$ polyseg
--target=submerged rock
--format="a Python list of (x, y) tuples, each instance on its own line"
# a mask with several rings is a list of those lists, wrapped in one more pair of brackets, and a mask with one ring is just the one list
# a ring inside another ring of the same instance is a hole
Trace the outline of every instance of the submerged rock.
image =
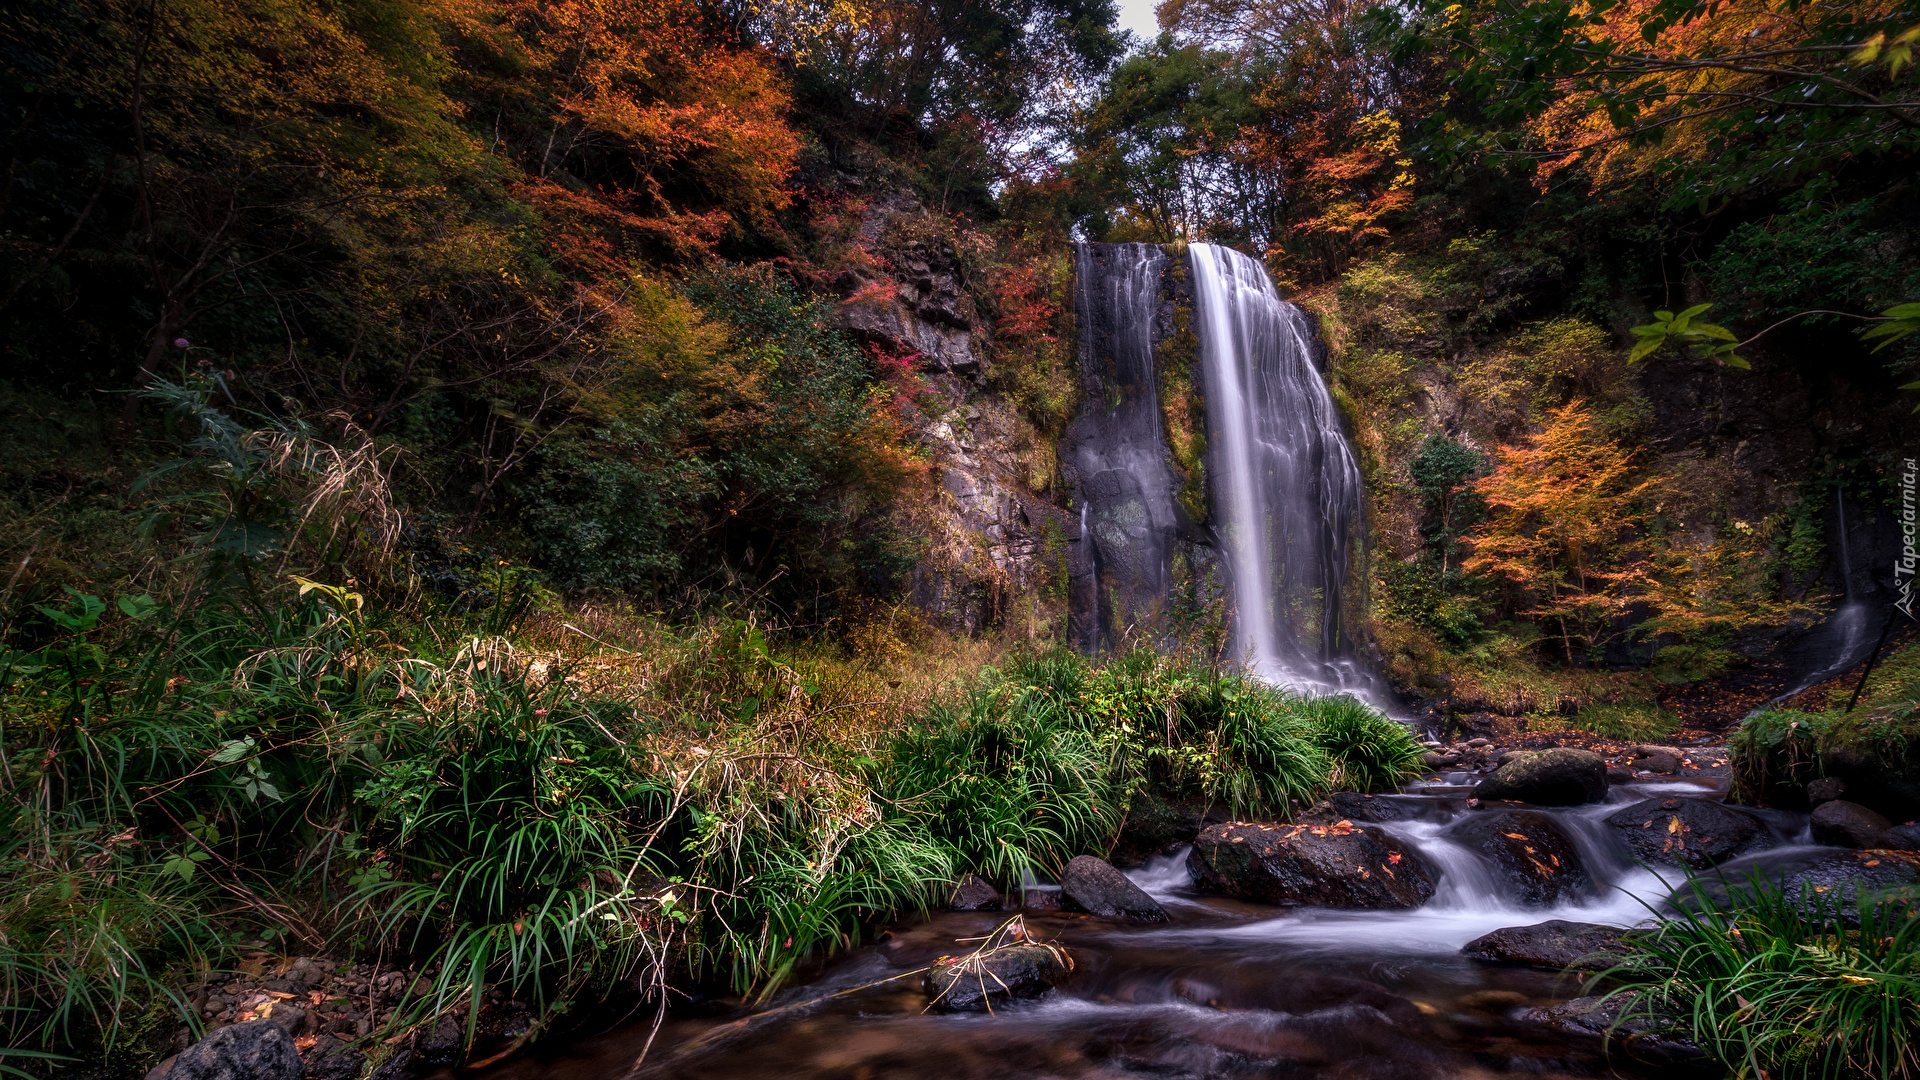
[(1554, 748), (1536, 752), (1508, 756), (1493, 775), (1476, 786), (1474, 796), (1482, 800), (1511, 800), (1550, 806), (1577, 805), (1603, 799), (1607, 790), (1607, 765), (1601, 757), (1588, 751), (1571, 748)]
[(1472, 814), (1450, 830), (1450, 838), (1486, 856), (1514, 899), (1530, 906), (1546, 906), (1591, 895), (1594, 885), (1572, 840), (1551, 816), (1532, 810), (1495, 810)]
[(1061, 875), (1061, 895), (1066, 906), (1108, 918), (1120, 918), (1149, 922), (1164, 922), (1168, 917), (1164, 908), (1123, 874), (1105, 861), (1091, 855), (1081, 855), (1069, 861)]
[(1618, 831), (1635, 858), (1651, 865), (1678, 865), (1702, 870), (1765, 844), (1767, 834), (1762, 824), (1750, 815), (1711, 800), (1687, 797), (1644, 800), (1607, 816), (1604, 823)]
[(976, 874), (969, 873), (962, 878), (950, 894), (949, 909), (957, 911), (998, 911), (1002, 905), (1002, 897), (994, 886)]
[(922, 987), (932, 998), (931, 1009), (944, 1012), (984, 1011), (1010, 1000), (1036, 997), (1065, 981), (1070, 969), (1061, 949), (1035, 944), (1007, 946), (982, 955), (959, 958), (937, 964), (923, 976)]
[(1202, 889), (1226, 896), (1286, 905), (1314, 905), (1352, 909), (1402, 909), (1420, 906), (1433, 896), (1438, 874), (1426, 858), (1377, 827), (1344, 821), (1328, 825), (1270, 825), (1239, 823), (1212, 826), (1199, 833), (1188, 859), (1189, 869)]
[(304, 1070), (293, 1037), (280, 1025), (269, 1019), (261, 1019), (219, 1028), (178, 1055), (166, 1075), (167, 1080), (302, 1080)]
[(1861, 849), (1876, 847), (1884, 834), (1892, 827), (1892, 823), (1883, 816), (1864, 806), (1843, 800), (1835, 799), (1820, 803), (1813, 811), (1810, 820), (1812, 835), (1817, 842), (1842, 847)]
[(1622, 938), (1625, 931), (1617, 927), (1560, 920), (1550, 920), (1532, 925), (1500, 928), (1472, 941), (1462, 948), (1462, 954), (1476, 960), (1556, 971), (1576, 968), (1587, 971), (1602, 970), (1614, 966), (1631, 951)]
[(1551, 1006), (1523, 1010), (1515, 1016), (1522, 1022), (1534, 1024), (1567, 1036), (1599, 1039), (1641, 1061), (1653, 1063), (1676, 1063), (1703, 1058), (1700, 1050), (1680, 1031), (1678, 1021), (1672, 1017), (1649, 1014), (1647, 1010), (1637, 1007), (1637, 997), (1630, 992), (1615, 995), (1580, 997)]
[(1397, 799), (1352, 792), (1338, 792), (1329, 797), (1329, 803), (1334, 813), (1343, 818), (1371, 823), (1410, 820), (1421, 816), (1418, 807)]

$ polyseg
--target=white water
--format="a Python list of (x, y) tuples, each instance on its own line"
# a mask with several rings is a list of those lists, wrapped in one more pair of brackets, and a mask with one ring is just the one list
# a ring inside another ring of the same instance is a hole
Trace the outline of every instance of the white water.
[(1312, 331), (1302, 310), (1280, 298), (1261, 263), (1228, 248), (1196, 243), (1190, 247), (1199, 338), (1205, 375), (1212, 498), (1233, 600), (1232, 647), (1244, 666), (1258, 677), (1310, 693), (1351, 693), (1383, 708), (1389, 701), (1377, 679), (1352, 655), (1346, 605), (1351, 553), (1360, 551), (1363, 480), (1327, 387), (1312, 361)]
[[(1287, 909), (1270, 918), (1230, 926), (1178, 927), (1155, 931), (1160, 937), (1280, 942), (1310, 950), (1339, 950), (1435, 956), (1455, 953), (1465, 944), (1496, 929), (1555, 919), (1627, 927), (1648, 923), (1655, 909), (1685, 878), (1676, 867), (1657, 872), (1635, 862), (1603, 818), (1647, 798), (1712, 795), (1713, 785), (1677, 781), (1619, 786), (1604, 802), (1573, 808), (1535, 808), (1553, 818), (1573, 842), (1595, 887), (1591, 894), (1545, 907), (1527, 905), (1511, 895), (1486, 857), (1454, 841), (1449, 834), (1462, 817), (1450, 799), (1414, 796), (1427, 807), (1416, 820), (1382, 823), (1380, 827), (1420, 853), (1439, 871), (1436, 892), (1426, 904), (1412, 910)], [(1188, 848), (1183, 847), (1126, 873), (1129, 878), (1155, 899), (1170, 906), (1198, 904), (1187, 865)], [(1794, 815), (1791, 828), (1770, 820), (1776, 852), (1811, 842), (1802, 819)]]
[(1844, 590), (1844, 602), (1823, 631), (1833, 639), (1833, 662), (1802, 679), (1790, 689), (1771, 700), (1778, 701), (1796, 695), (1853, 667), (1865, 659), (1875, 639), (1872, 613), (1874, 605), (1857, 596), (1850, 554), (1850, 543), (1843, 489), (1836, 485), (1836, 515), (1839, 538), (1838, 555)]

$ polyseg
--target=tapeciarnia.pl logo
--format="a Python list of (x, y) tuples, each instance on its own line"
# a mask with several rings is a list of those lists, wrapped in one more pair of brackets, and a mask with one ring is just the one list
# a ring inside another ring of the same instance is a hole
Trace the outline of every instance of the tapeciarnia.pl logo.
[(1901, 479), (1901, 523), (1902, 539), (1901, 554), (1895, 559), (1894, 575), (1898, 593), (1896, 607), (1910, 618), (1914, 617), (1914, 589), (1916, 566), (1920, 561), (1920, 554), (1916, 550), (1916, 475), (1920, 473), (1920, 462), (1913, 458), (1904, 458)]

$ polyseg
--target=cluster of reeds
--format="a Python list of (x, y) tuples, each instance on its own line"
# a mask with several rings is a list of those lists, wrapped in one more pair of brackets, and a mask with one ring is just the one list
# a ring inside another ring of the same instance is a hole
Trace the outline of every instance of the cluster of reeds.
[(1876, 890), (1865, 883), (1807, 887), (1797, 894), (1763, 877), (1733, 882), (1695, 877), (1680, 891), (1679, 903), (1650, 929), (1631, 936), (1635, 954), (1595, 981), (1615, 984), (1610, 993), (1630, 998), (1622, 1017), (1682, 1036), (1740, 1077), (1896, 1080), (1920, 1073), (1920, 901), (1911, 889)]

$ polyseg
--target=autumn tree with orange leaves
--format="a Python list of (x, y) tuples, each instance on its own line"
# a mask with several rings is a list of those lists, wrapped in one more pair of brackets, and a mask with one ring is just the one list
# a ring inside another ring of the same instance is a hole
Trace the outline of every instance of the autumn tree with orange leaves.
[(1577, 400), (1548, 413), (1544, 427), (1517, 445), (1494, 450), (1494, 471), (1474, 484), (1489, 509), (1487, 519), (1466, 539), (1472, 554), (1462, 563), (1466, 570), (1492, 575), (1504, 583), (1517, 613), (1557, 628), (1566, 661), (1595, 657), (1607, 644), (1626, 634), (1625, 617), (1646, 594), (1654, 568), (1646, 528), (1665, 483), (1643, 475), (1633, 455), (1601, 432), (1584, 402)]

